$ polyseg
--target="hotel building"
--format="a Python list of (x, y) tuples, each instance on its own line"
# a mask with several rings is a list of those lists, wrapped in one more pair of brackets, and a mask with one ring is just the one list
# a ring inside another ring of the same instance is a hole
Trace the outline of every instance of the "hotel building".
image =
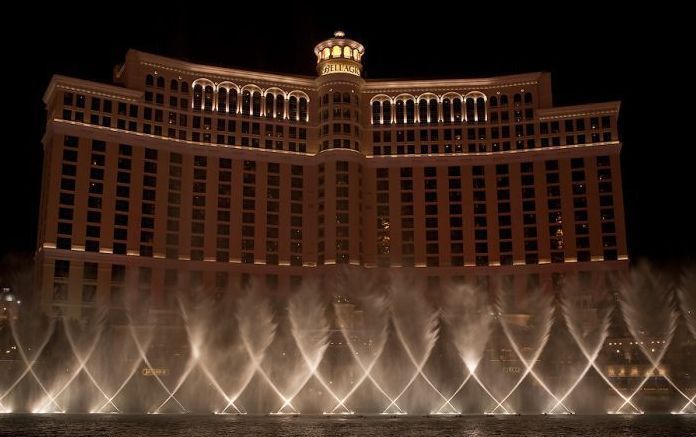
[(403, 269), (424, 274), (434, 286), (445, 277), (475, 280), (493, 289), (503, 280), (518, 290), (557, 283), (565, 274), (578, 274), (589, 281), (602, 281), (607, 273), (626, 269), (627, 259), (617, 127), (619, 101), (553, 107), (549, 73), (530, 73), (487, 78), (439, 80), (362, 79), (364, 46), (338, 32), (316, 46), (317, 77), (307, 77), (257, 72), (195, 64), (132, 50), (115, 70), (113, 85), (55, 75), (44, 95), (47, 112), (37, 256), (38, 290), (43, 311), (80, 318), (102, 305), (120, 306), (130, 293), (152, 312), (172, 308), (176, 290), (211, 292), (233, 291), (255, 276), (270, 293), (286, 293), (308, 275), (329, 276), (346, 264), (371, 269)]

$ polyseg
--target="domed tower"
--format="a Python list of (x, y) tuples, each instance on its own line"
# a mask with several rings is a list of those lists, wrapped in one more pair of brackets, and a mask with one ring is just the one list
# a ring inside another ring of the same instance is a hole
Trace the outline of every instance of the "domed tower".
[(364, 157), (361, 151), (361, 135), (360, 90), (364, 82), (361, 77), (362, 67), (361, 60), (365, 50), (361, 44), (345, 37), (344, 32), (336, 31), (333, 38), (320, 42), (314, 49), (317, 59), (319, 110), (319, 125), (318, 212), (318, 264), (351, 264), (358, 265), (362, 264), (361, 224), (363, 161)]
[(336, 31), (333, 38), (322, 42), (315, 46), (314, 52), (317, 57), (317, 70), (321, 77), (328, 74), (342, 73), (360, 77), (362, 69), (361, 59), (364, 54), (364, 47), (358, 42), (345, 38), (345, 33), (341, 31)]
[[(358, 42), (345, 38), (345, 33), (336, 30), (334, 37), (318, 44), (314, 49), (317, 60), (317, 65), (319, 93), (320, 150), (336, 149), (341, 148), (360, 151), (360, 121), (359, 92), (364, 82), (361, 78), (362, 67), (361, 59), (364, 54), (364, 47)], [(341, 124), (340, 128), (335, 127), (334, 123)]]

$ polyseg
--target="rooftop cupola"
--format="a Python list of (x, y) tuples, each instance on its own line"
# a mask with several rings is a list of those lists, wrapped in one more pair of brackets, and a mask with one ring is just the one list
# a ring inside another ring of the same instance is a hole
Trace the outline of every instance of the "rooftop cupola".
[(346, 38), (344, 32), (340, 31), (336, 31), (333, 38), (323, 41), (315, 46), (314, 52), (317, 57), (317, 70), (320, 76), (339, 73), (360, 76), (362, 69), (361, 59), (365, 51), (363, 45), (353, 40)]

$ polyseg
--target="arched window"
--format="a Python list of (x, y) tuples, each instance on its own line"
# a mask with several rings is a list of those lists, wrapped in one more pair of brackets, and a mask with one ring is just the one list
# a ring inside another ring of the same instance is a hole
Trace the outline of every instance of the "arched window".
[(340, 58), (341, 56), (341, 47), (339, 46), (334, 46), (332, 49), (332, 57), (335, 58)]
[(372, 123), (375, 124), (380, 124), (381, 120), (381, 105), (379, 101), (373, 101), (372, 106)]
[(353, 49), (353, 59), (357, 61), (359, 61), (359, 51), (357, 49)]
[(527, 104), (531, 104), (533, 99), (531, 93), (528, 92), (524, 94), (524, 103)]
[(203, 109), (207, 111), (212, 111), (213, 103), (213, 87), (209, 85), (207, 85), (204, 89), (204, 107)]
[(460, 98), (454, 98), (453, 101), (453, 116), (454, 122), (461, 122), (463, 117), (462, 116), (462, 102)]
[(181, 92), (187, 92), (189, 91), (189, 87), (187, 82), (186, 81), (182, 81), (181, 84)]
[(391, 124), (392, 118), (392, 113), (391, 102), (387, 101), (383, 101), (385, 102), (382, 102), (383, 114), (382, 116), (383, 124)]
[(409, 124), (413, 124), (415, 120), (415, 105), (414, 100), (407, 100), (405, 104), (406, 108), (406, 122)]
[(256, 116), (260, 116), (261, 114), (261, 95), (258, 91), (254, 91), (252, 97), (252, 115)]
[(170, 89), (173, 91), (178, 91), (178, 82), (176, 79), (172, 79), (170, 82)]
[(466, 121), (469, 122), (474, 122), (475, 120), (475, 102), (473, 98), (469, 97), (470, 98), (466, 98)]
[(336, 91), (333, 95), (333, 103), (340, 103), (341, 101), (341, 93), (337, 92)]
[(274, 95), (270, 93), (266, 95), (265, 102), (265, 116), (269, 118), (273, 117), (274, 113)]
[(303, 97), (299, 99), (299, 119), (302, 121), (308, 121), (308, 102), (306, 98)]
[(419, 121), (422, 125), (423, 124), (428, 122), (428, 104), (427, 100), (423, 99), (419, 99)]
[(229, 113), (233, 114), (237, 113), (238, 95), (237, 90), (235, 89), (230, 89), (228, 93), (229, 103)]
[(222, 113), (226, 112), (227, 108), (227, 90), (224, 88), (220, 88), (218, 91), (218, 99), (217, 108), (218, 112)]
[(397, 100), (395, 104), (395, 118), (396, 124), (403, 124), (404, 122), (404, 101), (402, 100)]
[(242, 114), (247, 115), (251, 114), (250, 113), (251, 103), (251, 93), (247, 90), (246, 89), (243, 93), (242, 98), (242, 103), (241, 110)]
[(434, 99), (430, 99), (429, 104), (429, 118), (430, 116), (429, 122), (432, 123), (436, 123), (439, 121), (438, 118), (438, 104), (437, 100), (433, 98)]
[(193, 89), (193, 108), (198, 110), (202, 109), (202, 101), (203, 89), (201, 85), (200, 84), (196, 84)]
[(162, 88), (166, 87), (165, 86), (165, 81), (164, 77), (160, 76), (158, 76), (157, 79), (157, 87)]
[(351, 99), (350, 98), (350, 93), (343, 93), (343, 103), (347, 103), (349, 104)]
[(445, 98), (442, 103), (443, 121), (445, 123), (451, 123), (452, 119), (451, 102), (449, 98)]
[(343, 49), (343, 57), (349, 59), (351, 58), (352, 52), (351, 48), (347, 46), (346, 45)]
[(292, 95), (289, 99), (289, 119), (294, 121), (297, 120), (298, 108), (298, 101), (297, 97), (293, 96)]
[(146, 77), (146, 86), (153, 86), (154, 82), (154, 79), (152, 75), (148, 74)]
[(327, 47), (322, 50), (322, 57), (324, 60), (329, 59), (330, 55), (330, 49)]
[(478, 97), (476, 100), (476, 113), (477, 121), (483, 122), (483, 121), (487, 120), (486, 113), (485, 103), (485, 99), (482, 97)]
[(489, 100), (489, 106), (494, 107), (496, 107), (498, 103), (497, 97), (495, 96), (491, 96)]
[(521, 102), (521, 95), (518, 93), (514, 95), (513, 100), (515, 106), (519, 106)]
[(509, 104), (508, 100), (508, 96), (506, 95), (501, 95), (499, 101), (499, 105), (502, 106), (506, 106)]
[(282, 95), (277, 95), (275, 101), (275, 118), (279, 119), (283, 119), (284, 117), (284, 96)]

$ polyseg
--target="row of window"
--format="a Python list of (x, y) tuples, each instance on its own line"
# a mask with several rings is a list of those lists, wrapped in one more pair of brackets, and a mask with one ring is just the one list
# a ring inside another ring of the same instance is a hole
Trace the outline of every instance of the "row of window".
[(207, 111), (230, 114), (238, 114), (287, 120), (305, 122), (309, 121), (309, 113), (308, 109), (309, 97), (302, 91), (294, 91), (287, 93), (277, 88), (271, 88), (264, 90), (254, 85), (247, 85), (241, 88), (230, 82), (224, 82), (217, 84), (205, 79), (198, 79), (193, 83), (192, 106), (194, 110)]
[[(134, 199), (140, 207), (139, 226), (130, 226), (131, 230), (139, 232), (139, 256), (151, 256), (154, 236), (157, 177), (159, 150), (145, 148), (142, 163), (142, 191), (134, 197), (131, 191), (132, 146), (120, 144), (118, 150), (113, 228), (113, 253), (125, 254), (128, 241), (130, 207)], [(208, 189), (208, 156), (193, 156), (193, 172), (191, 230), (191, 259), (202, 260), (205, 235), (213, 232), (205, 230), (206, 203), (211, 200), (217, 203), (218, 225), (216, 238), (229, 238), (231, 200), (231, 159), (218, 158), (217, 197)], [(92, 140), (91, 148), (84, 251), (100, 251), (106, 148), (104, 141)], [(66, 135), (64, 142), (58, 229), (58, 248), (72, 249), (74, 211), (79, 139)], [(546, 161), (544, 165), (552, 260), (562, 262), (565, 248), (564, 231), (569, 230), (563, 221), (559, 161)], [(610, 259), (615, 257), (617, 243), (613, 209), (612, 178), (609, 156), (601, 156), (596, 159), (601, 221), (602, 244)], [(167, 257), (178, 258), (180, 206), (182, 195), (182, 154), (170, 153), (168, 188)], [(577, 249), (589, 249), (589, 230), (584, 159), (575, 157), (571, 162), (572, 201)], [(350, 172), (348, 161), (338, 161), (336, 165), (336, 250), (348, 256), (350, 230), (348, 225)], [(495, 167), (500, 253), (511, 256), (512, 243), (509, 164), (500, 164)], [(486, 179), (483, 166), (472, 166), (472, 182), (474, 215), (476, 250), (482, 257), (487, 255), (488, 208), (492, 205), (486, 200)], [(535, 176), (532, 162), (520, 165), (525, 246), (525, 253), (531, 257), (537, 251), (536, 238)], [(253, 262), (256, 216), (255, 200), (257, 195), (256, 161), (244, 161), (242, 235), (250, 237), (241, 247), (251, 253), (246, 262)], [(265, 228), (268, 250), (278, 252), (280, 176), (278, 163), (268, 163)], [(391, 227), (389, 203), (387, 169), (377, 169), (378, 255), (390, 254)], [(438, 167), (424, 167), (425, 225), (426, 241), (437, 242), (438, 220)], [(291, 239), (301, 244), (302, 224), (303, 166), (293, 165), (291, 169)], [(450, 211), (450, 229), (463, 227), (461, 167), (448, 167), (448, 196)], [(413, 168), (401, 168), (401, 223), (413, 232)], [(323, 246), (324, 208), (324, 164), (320, 164), (319, 177), (319, 244)], [(589, 260), (589, 251), (578, 255), (578, 260)], [(217, 249), (228, 249), (229, 245), (218, 240)], [(407, 254), (414, 250), (403, 245), (402, 250)], [(406, 241), (413, 241), (413, 235), (401, 236)], [(279, 260), (270, 258), (266, 263), (277, 264)], [(221, 261), (226, 260), (227, 255), (216, 257)]]
[[(402, 230), (401, 265), (413, 266), (413, 243), (414, 214), (413, 199), (413, 168), (401, 168), (399, 192), (401, 199), (401, 210), (390, 211), (388, 168), (379, 168), (376, 173), (377, 245), (378, 265), (389, 265), (390, 261), (392, 234), (391, 218), (398, 212)], [(520, 165), (522, 208), (517, 214), (522, 213), (522, 236), (526, 264), (535, 264), (539, 262), (537, 233), (536, 194), (533, 163), (527, 162)], [(500, 256), (499, 264), (513, 264), (512, 208), (510, 201), (509, 165), (505, 164), (496, 165), (496, 178), (498, 247)], [(476, 265), (489, 265), (488, 209), (492, 204), (486, 200), (486, 180), (483, 166), (473, 166), (472, 171), (474, 238)], [(428, 266), (440, 266), (437, 255), (440, 251), (438, 229), (438, 216), (437, 167), (425, 167), (423, 171), (424, 183), (425, 242), (426, 262)], [(548, 213), (552, 262), (564, 262), (563, 226), (558, 169), (558, 161), (546, 161), (546, 170)], [(590, 261), (587, 201), (585, 196), (584, 161), (581, 157), (572, 160), (573, 169), (572, 176), (574, 194), (573, 201), (577, 255), (577, 261)], [(451, 265), (463, 265), (463, 227), (461, 181), (461, 167), (448, 167), (449, 221)], [(616, 259), (616, 242), (613, 205), (609, 198), (611, 191), (611, 182), (600, 182), (599, 186), (602, 224), (602, 246), (605, 259)], [(609, 173), (609, 156), (599, 156), (597, 160), (600, 181), (605, 181)]]
[(265, 136), (276, 138), (272, 141), (256, 138), (252, 135), (261, 135), (261, 123), (244, 121), (238, 124), (242, 128), (237, 132), (237, 121), (222, 118), (202, 117), (198, 115), (191, 116), (183, 112), (167, 111), (147, 106), (143, 108), (142, 121), (138, 119), (139, 105), (118, 102), (118, 118), (114, 119), (111, 113), (113, 110), (112, 101), (95, 97), (91, 98), (91, 113), (87, 113), (89, 120), (85, 120), (85, 112), (80, 110), (87, 98), (81, 94), (65, 93), (65, 103), (70, 107), (63, 110), (62, 119), (82, 122), (136, 132), (140, 129), (143, 133), (198, 142), (212, 143), (279, 150), (286, 150), (307, 153), (307, 128), (265, 123)]

